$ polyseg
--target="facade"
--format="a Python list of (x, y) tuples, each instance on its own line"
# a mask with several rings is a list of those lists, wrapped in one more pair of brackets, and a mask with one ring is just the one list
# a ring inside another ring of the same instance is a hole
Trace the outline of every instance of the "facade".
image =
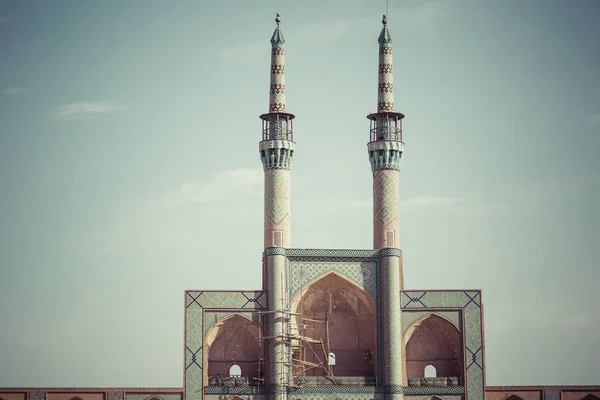
[(120, 388), (68, 389), (62, 388), (0, 388), (0, 400), (183, 400), (264, 400), (372, 400), (417, 400), (434, 398), (441, 400), (600, 400), (600, 386), (489, 387), (485, 386), (485, 356), (482, 296), (480, 290), (406, 290), (403, 283), (402, 256), (399, 244), (399, 186), (400, 164), (404, 148), (402, 133), (403, 114), (394, 110), (391, 37), (385, 15), (379, 39), (379, 69), (377, 111), (367, 116), (370, 121), (370, 136), (367, 149), (373, 176), (373, 245), (371, 249), (340, 250), (330, 249), (296, 249), (291, 247), (290, 175), (295, 148), (293, 125), (294, 115), (287, 111), (285, 95), (285, 42), (278, 14), (276, 28), (271, 40), (272, 49), (269, 110), (262, 116), (262, 139), (258, 148), (265, 176), (264, 213), (263, 284), (261, 289), (246, 291), (185, 291), (184, 389)]

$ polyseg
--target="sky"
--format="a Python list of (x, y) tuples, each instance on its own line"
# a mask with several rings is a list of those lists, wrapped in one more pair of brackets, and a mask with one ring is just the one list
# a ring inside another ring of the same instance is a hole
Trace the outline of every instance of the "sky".
[[(259, 115), (268, 111), (270, 43), (277, 11), (286, 40), (287, 111), (294, 113), (296, 150), (292, 166), (292, 246), (299, 248), (370, 248), (372, 244), (372, 178), (366, 147), (369, 137), (368, 114), (376, 111), (378, 43), (385, 0), (224, 1), (178, 0), (0, 0), (0, 386), (97, 387), (183, 387), (184, 289), (260, 289), (261, 279), (263, 173), (257, 147), (262, 135)], [(401, 243), (406, 289), (482, 289), (485, 303), (486, 385), (600, 385), (600, 309), (598, 301), (600, 220), (600, 2), (556, 0), (389, 0), (388, 26), (393, 38), (396, 110), (406, 114), (403, 133), (405, 148), (400, 176)]]

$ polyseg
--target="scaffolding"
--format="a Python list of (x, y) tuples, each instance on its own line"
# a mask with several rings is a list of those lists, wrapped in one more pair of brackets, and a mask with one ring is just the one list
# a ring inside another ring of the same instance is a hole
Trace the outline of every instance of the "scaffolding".
[[(300, 300), (296, 301), (287, 298), (283, 290), (284, 295), (281, 299), (282, 309), (263, 311), (258, 311), (259, 323), (262, 329), (266, 329), (268, 325), (272, 323), (272, 319), (278, 318), (282, 320), (283, 326), (282, 333), (275, 335), (264, 335), (261, 329), (259, 333), (260, 350), (268, 349), (267, 340), (278, 340), (286, 345), (287, 356), (282, 360), (268, 360), (269, 363), (282, 364), (283, 372), (280, 377), (279, 386), (299, 386), (309, 370), (318, 369), (323, 371), (323, 375), (329, 378), (334, 382), (333, 368), (334, 362), (330, 359), (331, 351), (329, 337), (329, 317), (331, 310), (330, 308), (323, 319), (306, 316), (303, 309), (304, 283), (301, 282)], [(266, 353), (261, 351), (261, 357), (259, 361), (259, 376), (262, 380), (261, 367), (266, 364)], [(323, 324), (320, 331), (324, 332), (324, 337), (318, 337), (316, 330), (317, 324)], [(291, 303), (299, 303), (299, 312), (291, 312)], [(329, 304), (331, 308), (331, 300)], [(264, 383), (264, 379), (260, 383)]]

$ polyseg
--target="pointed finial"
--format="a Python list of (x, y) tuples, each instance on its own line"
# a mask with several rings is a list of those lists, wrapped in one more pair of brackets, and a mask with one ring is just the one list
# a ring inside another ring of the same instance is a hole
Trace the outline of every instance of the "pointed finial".
[(276, 18), (275, 20), (277, 24), (278, 28), (279, 26), (281, 21), (280, 14), (278, 13), (276, 14)]
[(387, 24), (387, 18), (385, 14), (384, 14), (382, 19), (382, 23), (385, 27)]

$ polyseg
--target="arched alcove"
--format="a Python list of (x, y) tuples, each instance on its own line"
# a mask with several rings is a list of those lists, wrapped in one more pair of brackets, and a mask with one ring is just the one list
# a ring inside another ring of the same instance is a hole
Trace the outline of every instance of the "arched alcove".
[(146, 399), (147, 400), (164, 400), (163, 398), (156, 396), (151, 396)]
[[(294, 312), (303, 316), (295, 315), (292, 327), (299, 332), (300, 336), (322, 341), (323, 345), (304, 341), (298, 341), (294, 358), (313, 364), (325, 363), (329, 358), (329, 353), (335, 353), (335, 365), (332, 370), (334, 376), (360, 376), (373, 377), (376, 353), (376, 323), (375, 302), (371, 296), (352, 282), (334, 272), (332, 272), (305, 286), (295, 297), (292, 303)], [(295, 363), (295, 374), (301, 376), (322, 376), (325, 372), (323, 368), (307, 368)]]
[(508, 396), (505, 400), (524, 400), (524, 399), (518, 396), (514, 395), (512, 395)]
[(238, 314), (233, 314), (214, 324), (208, 331), (205, 337), (205, 367), (208, 377), (230, 377), (230, 369), (236, 364), (240, 370), (240, 375), (249, 378), (258, 378), (261, 355), (261, 346), (259, 345), (260, 329), (256, 323)]
[(406, 333), (406, 352), (407, 378), (417, 378), (424, 377), (425, 368), (430, 365), (434, 367), (437, 377), (457, 377), (462, 379), (463, 364), (462, 345), (461, 335), (453, 324), (436, 314), (431, 314), (413, 323)]

